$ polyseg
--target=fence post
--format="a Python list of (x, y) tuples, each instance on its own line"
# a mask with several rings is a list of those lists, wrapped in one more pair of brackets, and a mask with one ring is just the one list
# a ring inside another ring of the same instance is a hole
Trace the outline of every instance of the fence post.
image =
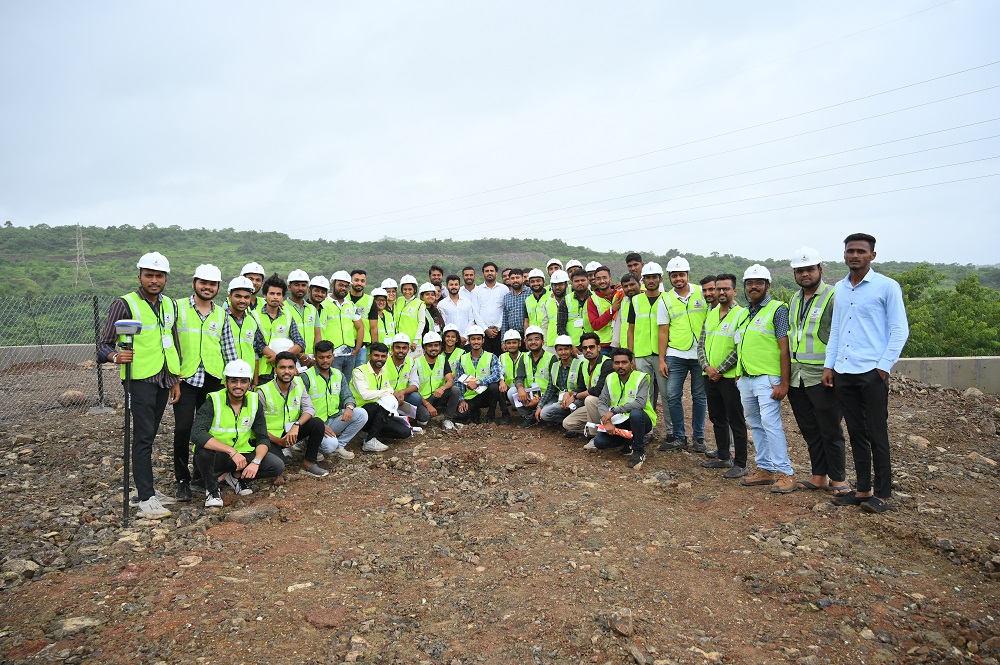
[(99, 397), (99, 406), (105, 406), (105, 395), (103, 377), (103, 373), (100, 361), (100, 353), (99, 355), (101, 333), (100, 326), (100, 318), (99, 299), (97, 295), (93, 295), (93, 306), (94, 333), (95, 345), (95, 366), (97, 374), (97, 382)]

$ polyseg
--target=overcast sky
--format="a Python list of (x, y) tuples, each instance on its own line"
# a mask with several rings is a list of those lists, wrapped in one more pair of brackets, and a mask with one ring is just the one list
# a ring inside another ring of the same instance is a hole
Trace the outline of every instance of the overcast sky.
[(860, 230), (877, 235), (880, 259), (998, 263), (999, 176), (1000, 145), (1000, 87), (1000, 68), (1000, 47), (1000, 3), (990, 0), (840, 0), (836, 2), (598, 2), (598, 1), (421, 2), (5, 2), (0, 5), (0, 218), (19, 224), (143, 225), (275, 230), (306, 239), (555, 237), (597, 249), (734, 253), (757, 258), (782, 258), (804, 243), (839, 261), (844, 235)]

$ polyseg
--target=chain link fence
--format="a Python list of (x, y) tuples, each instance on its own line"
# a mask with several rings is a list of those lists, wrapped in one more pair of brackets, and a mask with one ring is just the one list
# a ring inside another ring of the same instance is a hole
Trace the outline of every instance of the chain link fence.
[(107, 310), (114, 297), (67, 295), (41, 298), (0, 298), (0, 421), (9, 421), (27, 415), (58, 409), (84, 410), (101, 406), (117, 406), (124, 399), (117, 366), (97, 363), (96, 343), (102, 331)]

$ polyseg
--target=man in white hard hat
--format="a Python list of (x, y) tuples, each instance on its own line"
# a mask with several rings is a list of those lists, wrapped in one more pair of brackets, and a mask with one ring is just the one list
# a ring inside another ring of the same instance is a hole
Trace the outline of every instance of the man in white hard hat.
[(770, 485), (773, 493), (788, 493), (794, 491), (795, 483), (782, 422), (780, 404), (787, 394), (790, 377), (788, 306), (770, 296), (771, 275), (767, 268), (755, 263), (744, 272), (743, 283), (748, 307), (737, 322), (737, 329), (734, 335), (740, 376), (738, 384), (746, 420), (753, 433), (753, 440), (756, 450), (756, 470), (741, 481), (744, 486)]
[(397, 332), (391, 341), (390, 354), (386, 362), (383, 374), (386, 380), (393, 388), (395, 396), (401, 402), (411, 393), (416, 391), (410, 384), (409, 378), (414, 365), (414, 357), (409, 354), (413, 344), (406, 333)]
[(496, 357), (501, 353), (502, 334), (501, 330), (504, 318), (503, 300), (509, 289), (497, 281), (498, 273), (498, 267), (493, 261), (488, 261), (481, 266), (484, 282), (476, 287), (473, 297), (474, 311), (476, 324), (483, 328), (485, 334), (484, 349)]
[(180, 373), (180, 396), (173, 408), (175, 422), (173, 459), (175, 480), (174, 497), (179, 501), (190, 501), (192, 497), (190, 484), (192, 479), (189, 467), (192, 424), (198, 411), (211, 393), (222, 389), (223, 370), (227, 363), (239, 359), (227, 313), (223, 307), (216, 306), (213, 301), (218, 293), (221, 280), (221, 270), (214, 265), (204, 264), (196, 268), (192, 282), (193, 293), (190, 297), (177, 302), (178, 315), (177, 326), (182, 361)]
[[(351, 382), (351, 389), (355, 402), (368, 413), (368, 422), (365, 429), (367, 437), (362, 446), (362, 452), (383, 452), (389, 448), (378, 438), (401, 439), (412, 437), (412, 431), (404, 422), (396, 418), (398, 406), (402, 403), (403, 398), (396, 396), (397, 390), (384, 372), (389, 350), (387, 346), (380, 342), (373, 342), (369, 349), (368, 361), (354, 370)], [(389, 411), (382, 401), (395, 400), (395, 407)]]
[(514, 384), (509, 390), (507, 396), (509, 400), (516, 408), (522, 420), (518, 427), (525, 429), (538, 424), (537, 412), (542, 396), (548, 388), (551, 380), (551, 367), (557, 361), (554, 355), (544, 350), (544, 332), (539, 327), (530, 327), (525, 332), (525, 344), (528, 352), (521, 356), (515, 370)]
[(515, 384), (515, 376), (520, 364), (520, 360), (523, 355), (521, 348), (523, 341), (521, 335), (515, 330), (505, 332), (503, 340), (503, 351), (501, 355), (502, 377), (498, 386), (500, 397), (500, 408), (501, 416), (499, 424), (505, 425), (510, 423), (508, 404), (512, 404), (509, 395), (509, 391)]
[(391, 310), (388, 305), (388, 295), (385, 289), (379, 287), (372, 290), (371, 294), (373, 302), (372, 308), (368, 315), (368, 323), (369, 333), (373, 343), (377, 341), (386, 344), (391, 343), (391, 339), (395, 334), (395, 321)]
[(548, 330), (548, 317), (547, 302), (551, 296), (546, 286), (544, 273), (538, 269), (531, 269), (527, 276), (527, 284), (529, 292), (525, 300), (525, 307), (527, 318), (524, 327), (536, 326), (546, 331)]
[(363, 346), (356, 359), (355, 368), (367, 361), (367, 347), (372, 342), (370, 325), (368, 325), (370, 312), (374, 309), (373, 295), (364, 293), (367, 285), (367, 273), (365, 269), (355, 268), (350, 272), (351, 282), (349, 297), (354, 305), (357, 313), (361, 318), (363, 326)]
[(546, 269), (549, 276), (551, 277), (553, 273), (557, 270), (563, 270), (563, 265), (562, 261), (556, 258), (551, 258), (546, 265)]
[(874, 236), (856, 232), (845, 238), (844, 258), (850, 274), (835, 284), (836, 303), (824, 365), (823, 384), (834, 389), (847, 425), (857, 477), (857, 490), (832, 499), (839, 505), (859, 505), (865, 512), (880, 513), (888, 512), (892, 486), (892, 472), (887, 421), (888, 415), (889, 373), (899, 357), (908, 337), (909, 329), (901, 287), (897, 282), (872, 270), (871, 263), (876, 257)]
[[(315, 356), (315, 363), (302, 374), (301, 378), (315, 411), (315, 417), (324, 424), (324, 436), (320, 444), (319, 452), (324, 455), (335, 455), (342, 459), (353, 459), (354, 453), (347, 450), (347, 446), (356, 434), (363, 429), (367, 422), (368, 416), (365, 410), (357, 407), (350, 387), (350, 377), (345, 377), (340, 371), (333, 367), (334, 355), (334, 345), (325, 339), (316, 343)], [(302, 449), (299, 443), (292, 448)]]
[(562, 424), (565, 418), (577, 408), (584, 405), (582, 401), (577, 403), (576, 392), (584, 386), (581, 371), (586, 362), (583, 358), (576, 358), (573, 354), (572, 340), (566, 335), (556, 340), (554, 361), (550, 363), (548, 385), (542, 394), (536, 408), (534, 416), (539, 423)]
[(305, 455), (300, 472), (312, 478), (323, 478), (329, 473), (318, 465), (319, 448), (325, 435), (325, 423), (315, 416), (315, 408), (295, 365), (296, 357), (293, 352), (284, 351), (276, 354), (274, 360), (274, 378), (257, 389), (261, 408), (264, 412), (271, 452), (290, 459), (292, 447), (304, 440)]
[(633, 351), (637, 369), (650, 376), (651, 400), (654, 410), (659, 399), (664, 417), (665, 441), (672, 440), (673, 433), (667, 396), (667, 377), (660, 373), (659, 368), (660, 355), (658, 315), (661, 301), (664, 296), (662, 285), (663, 269), (657, 262), (651, 261), (641, 267), (641, 278), (644, 291), (632, 297), (630, 301), (627, 322), (629, 326), (626, 336), (626, 346)]
[(341, 270), (332, 274), (331, 287), (331, 294), (320, 317), (321, 337), (334, 345), (335, 355), (333, 366), (345, 376), (351, 376), (364, 343), (364, 326), (353, 302), (347, 297), (351, 284), (351, 276), (345, 271)]
[(425, 334), (422, 340), (423, 354), (414, 361), (410, 376), (410, 384), (418, 389), (407, 396), (406, 400), (417, 408), (416, 422), (420, 425), (426, 424), (432, 416), (444, 415), (442, 425), (446, 430), (453, 430), (459, 402), (461, 397), (460, 391), (454, 381), (454, 372), (442, 354), (442, 341), (439, 333), (431, 331)]
[(191, 433), (191, 442), (194, 446), (194, 462), (204, 479), (205, 491), (205, 507), (223, 507), (223, 502), (219, 484), (221, 479), (239, 495), (252, 494), (249, 480), (276, 477), (282, 474), (285, 468), (284, 459), (270, 451), (267, 425), (264, 410), (260, 407), (259, 396), (250, 388), (254, 372), (250, 364), (242, 360), (233, 360), (224, 367), (225, 387), (213, 392), (198, 411)]
[[(597, 261), (589, 261), (585, 268), (588, 278), (590, 282), (591, 289), (595, 289), (597, 288), (594, 282), (595, 275), (597, 270), (602, 264)], [(610, 276), (610, 270), (609, 273)]]
[[(169, 260), (158, 252), (143, 254), (138, 263), (138, 289), (114, 300), (110, 305), (98, 355), (103, 362), (111, 362), (121, 366), (120, 374), (124, 385), (125, 365), (131, 364), (132, 468), (137, 495), (138, 515), (148, 519), (159, 519), (171, 515), (164, 505), (176, 500), (154, 489), (152, 463), (152, 446), (166, 405), (176, 403), (180, 396), (179, 376), (182, 359), (179, 353), (179, 341), (176, 323), (177, 311), (174, 302), (163, 293), (170, 270)], [(118, 320), (142, 320), (142, 330), (134, 337), (132, 350), (118, 350), (117, 345), (125, 340), (117, 337), (115, 325)]]
[(319, 312), (314, 305), (307, 300), (310, 279), (308, 274), (303, 270), (297, 269), (289, 273), (287, 282), (288, 286), (288, 297), (286, 301), (286, 306), (303, 338), (305, 345), (298, 357), (299, 364), (303, 367), (308, 367), (312, 365), (315, 345), (320, 339)]
[(481, 327), (473, 325), (465, 332), (471, 349), (459, 358), (458, 367), (454, 370), (457, 376), (456, 383), (462, 392), (462, 398), (459, 403), (458, 414), (459, 420), (468, 420), (475, 424), (480, 423), (480, 409), (487, 408), (487, 421), (501, 398), (498, 387), (502, 375), (502, 368), (498, 357), (483, 349), (485, 334)]
[(578, 377), (572, 390), (577, 408), (564, 418), (562, 425), (565, 430), (564, 437), (568, 439), (577, 438), (583, 434), (587, 423), (596, 423), (600, 421), (600, 415), (598, 409), (598, 401), (603, 391), (606, 380), (613, 371), (613, 361), (600, 353), (599, 339), (595, 333), (583, 333), (579, 348), (583, 355)]
[(239, 358), (254, 366), (254, 375), (252, 381), (252, 389), (256, 388), (258, 381), (257, 377), (258, 361), (262, 356), (266, 344), (257, 315), (250, 310), (251, 301), (254, 287), (252, 282), (246, 277), (240, 276), (231, 280), (228, 286), (228, 298), (224, 308), (227, 314), (227, 322), (233, 335)]
[(254, 262), (250, 262), (243, 266), (240, 274), (251, 281), (254, 289), (251, 296), (250, 311), (258, 314), (265, 305), (265, 301), (264, 297), (258, 298), (258, 294), (262, 287), (266, 274), (261, 264)]
[(398, 286), (397, 281), (391, 278), (387, 278), (382, 281), (379, 287), (386, 291), (387, 297), (387, 305), (388, 303), (387, 311), (394, 314), (394, 311), (397, 298)]
[(329, 279), (322, 275), (317, 275), (312, 278), (309, 283), (309, 301), (317, 311), (317, 321), (322, 313), (324, 306), (328, 299), (330, 287)]
[(692, 450), (702, 453), (706, 452), (704, 434), (707, 406), (702, 371), (698, 361), (696, 342), (704, 324), (708, 309), (700, 287), (689, 283), (690, 265), (684, 257), (675, 257), (667, 263), (667, 274), (673, 288), (665, 293), (658, 304), (657, 321), (659, 326), (658, 349), (660, 375), (667, 378), (667, 398), (672, 429), (658, 449), (662, 451), (686, 450), (688, 445), (682, 396), (685, 380), (690, 374), (690, 389), (692, 401), (692, 432), (694, 440)]
[[(264, 295), (265, 305), (257, 314), (260, 329), (266, 343), (258, 363), (258, 386), (274, 379), (276, 353), (286, 351), (297, 357), (305, 347), (305, 342), (290, 311), (285, 305), (285, 299), (287, 292), (287, 283), (275, 272), (264, 281), (261, 289)], [(291, 346), (287, 347), (287, 340), (291, 340)], [(273, 342), (277, 348), (271, 348)]]
[(522, 334), (527, 326), (527, 313), (526, 304), (530, 291), (525, 288), (523, 270), (516, 267), (509, 269), (508, 288), (508, 293), (503, 296), (502, 301), (503, 315), (501, 329), (501, 335), (510, 330), (515, 330)]
[(834, 288), (823, 281), (823, 268), (819, 251), (810, 247), (802, 247), (794, 252), (790, 263), (796, 283), (800, 288), (793, 296), (789, 305), (790, 323), (789, 339), (791, 370), (788, 400), (800, 431), (807, 444), (811, 464), (812, 478), (796, 482), (796, 489), (813, 490), (834, 488), (835, 495), (850, 491), (846, 478), (846, 444), (843, 430), (841, 426), (842, 414), (833, 388), (822, 384), (823, 367), (834, 311)]
[(555, 339), (560, 335), (568, 334), (568, 315), (567, 293), (569, 282), (569, 276), (565, 271), (557, 269), (550, 274), (550, 295), (546, 303), (546, 316), (548, 323), (546, 329), (546, 350), (554, 354)]
[(610, 357), (612, 340), (614, 329), (614, 320), (620, 310), (624, 296), (623, 292), (612, 288), (612, 283), (610, 269), (606, 266), (598, 264), (594, 269), (591, 284), (595, 287), (586, 305), (586, 314), (591, 328), (598, 336), (601, 342), (602, 354)]
[(438, 307), (442, 314), (446, 324), (455, 326), (460, 333), (460, 344), (464, 345), (465, 341), (461, 334), (474, 324), (474, 312), (471, 298), (461, 297), (462, 282), (459, 276), (453, 274), (446, 277), (445, 281), (446, 295), (440, 300)]
[[(584, 449), (604, 449), (622, 446), (624, 454), (629, 455), (628, 466), (638, 471), (644, 463), (645, 456), (644, 451), (646, 436), (656, 425), (656, 414), (649, 400), (649, 376), (634, 369), (634, 353), (626, 347), (613, 350), (612, 361), (615, 375), (608, 378), (598, 402), (600, 424), (604, 430), (597, 433), (593, 440), (586, 445)], [(618, 417), (627, 415), (627, 419), (617, 422)]]

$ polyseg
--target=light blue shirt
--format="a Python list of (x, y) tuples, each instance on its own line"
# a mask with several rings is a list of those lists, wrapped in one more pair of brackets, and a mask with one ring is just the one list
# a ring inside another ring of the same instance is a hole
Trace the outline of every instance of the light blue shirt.
[(824, 366), (842, 374), (861, 374), (878, 368), (888, 373), (899, 357), (908, 337), (909, 330), (901, 288), (896, 281), (870, 269), (857, 286), (852, 285), (849, 275), (835, 285), (835, 307)]

